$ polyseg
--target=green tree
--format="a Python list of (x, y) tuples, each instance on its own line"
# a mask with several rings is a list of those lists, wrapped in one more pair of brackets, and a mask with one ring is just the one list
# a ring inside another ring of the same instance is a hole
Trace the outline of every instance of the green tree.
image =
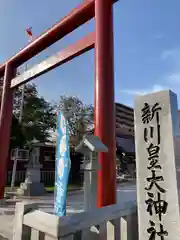
[(10, 149), (14, 149), (18, 147), (20, 148), (23, 147), (26, 142), (26, 140), (22, 130), (21, 125), (20, 126), (18, 119), (14, 116), (16, 115), (13, 115), (12, 120), (11, 131), (10, 148)]
[(94, 109), (92, 105), (88, 105), (86, 104), (77, 97), (73, 97), (61, 96), (60, 99), (59, 109), (63, 111), (67, 117), (69, 126), (70, 137), (71, 143), (71, 147), (78, 145), (80, 141), (87, 132), (93, 128), (93, 124), (94, 122), (93, 118), (94, 114)]
[[(39, 141), (47, 141), (50, 135), (49, 131), (54, 128), (55, 128), (56, 119), (55, 118), (54, 106), (50, 103), (46, 101), (43, 97), (39, 97), (36, 85), (34, 84), (26, 84), (24, 90), (23, 112), (21, 126), (22, 132), (26, 140), (26, 142), (29, 142), (35, 139)], [(14, 92), (14, 115), (18, 120), (20, 113), (20, 107), (22, 99), (22, 88), (20, 88)]]
[[(18, 120), (14, 114), (13, 113), (12, 119), (11, 130), (10, 145), (10, 149), (12, 149), (18, 147), (22, 147), (25, 142), (25, 140), (24, 136), (22, 132), (22, 129), (18, 121)], [(0, 78), (0, 108), (1, 106), (2, 97), (3, 85), (3, 78)]]

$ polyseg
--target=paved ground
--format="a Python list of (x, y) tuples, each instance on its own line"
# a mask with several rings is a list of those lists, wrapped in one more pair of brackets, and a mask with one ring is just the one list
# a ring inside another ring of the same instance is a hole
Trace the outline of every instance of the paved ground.
[[(7, 236), (12, 234), (12, 229), (15, 204), (18, 200), (9, 200), (3, 205), (5, 206), (0, 207), (0, 236), (3, 235)], [(84, 210), (83, 197), (83, 190), (79, 191), (77, 191), (74, 193), (70, 192), (67, 198), (67, 214), (69, 215), (81, 212)], [(117, 202), (121, 204), (123, 204), (126, 202), (132, 201), (136, 201), (136, 188), (135, 184), (128, 184), (124, 183), (126, 184), (119, 184), (117, 188)], [(30, 200), (30, 201), (35, 202), (37, 202), (40, 210), (50, 213), (53, 213), (53, 208), (54, 198), (53, 194), (48, 194), (48, 195), (41, 197), (37, 197)]]
[[(82, 212), (84, 209), (83, 196), (83, 190), (79, 190), (79, 191), (72, 192), (68, 194), (67, 201), (67, 214), (70, 215), (75, 213)], [(133, 184), (119, 184), (117, 188), (117, 202), (122, 204), (128, 201), (135, 201), (136, 199), (136, 186)], [(37, 202), (39, 206), (40, 210), (50, 213), (53, 213), (54, 196), (53, 194), (49, 194), (45, 196), (32, 198), (30, 201)], [(1, 207), (0, 210), (0, 214), (2, 215), (6, 214), (7, 215), (12, 215), (14, 212), (14, 208), (16, 201), (17, 200), (8, 200), (5, 206)]]

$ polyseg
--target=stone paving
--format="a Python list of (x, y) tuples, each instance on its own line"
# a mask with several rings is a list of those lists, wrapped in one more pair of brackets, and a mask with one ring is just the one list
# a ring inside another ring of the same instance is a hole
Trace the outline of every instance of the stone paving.
[[(21, 201), (23, 200), (21, 199), (10, 199), (6, 201), (7, 202), (0, 207), (0, 235), (4, 235), (9, 236), (12, 234), (13, 222), (14, 213), (15, 207), (16, 202)], [(83, 190), (81, 190), (73, 193), (72, 192), (68, 194), (67, 201), (67, 215), (71, 215), (77, 213), (79, 213), (84, 211), (83, 195)], [(117, 189), (117, 202), (123, 204), (126, 202), (132, 201), (136, 201), (136, 187), (133, 183), (133, 185), (120, 184)], [(43, 212), (53, 213), (54, 198), (54, 194), (47, 194), (47, 195), (39, 197), (26, 198), (22, 199), (27, 201), (27, 200), (31, 202), (36, 202), (38, 205), (40, 210), (45, 211)]]
[[(0, 207), (0, 215), (10, 215), (14, 214), (14, 210), (15, 204), (18, 201), (26, 200), (30, 201), (35, 202), (38, 204), (40, 210), (50, 213), (53, 213), (54, 198), (54, 194), (47, 194), (47, 195), (39, 197), (35, 197), (19, 199), (11, 199), (7, 200), (5, 204), (4, 203), (2, 207)], [(84, 205), (83, 200), (84, 202), (83, 195), (83, 190), (79, 190), (79, 191), (70, 192), (68, 195), (67, 200), (67, 214), (70, 215), (75, 213), (82, 212), (84, 209)], [(136, 199), (136, 187), (133, 183), (133, 185), (127, 184), (129, 185), (123, 184), (125, 185), (121, 184), (117, 186), (117, 202), (123, 204), (124, 202), (137, 200)]]

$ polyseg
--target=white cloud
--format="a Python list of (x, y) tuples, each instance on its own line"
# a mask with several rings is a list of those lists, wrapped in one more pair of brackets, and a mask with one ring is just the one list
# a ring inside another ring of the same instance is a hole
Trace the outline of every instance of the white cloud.
[(162, 39), (164, 37), (163, 34), (157, 34), (153, 37), (156, 39)]
[[(162, 52), (161, 56), (160, 56), (162, 61), (168, 61), (168, 63), (172, 64), (172, 69), (171, 67), (170, 71), (166, 72), (163, 78), (158, 81), (159, 82), (163, 84), (156, 84), (152, 85), (153, 86), (149, 88), (145, 88), (133, 89), (134, 88), (128, 89), (124, 89), (120, 91), (121, 93), (125, 94), (128, 102), (129, 103), (131, 96), (133, 97), (136, 95), (145, 95), (147, 94), (165, 90), (172, 90), (173, 92), (177, 92), (177, 90), (180, 85), (180, 47), (176, 47), (178, 48), (167, 49)], [(155, 38), (160, 38), (162, 37), (157, 35)]]
[(179, 48), (175, 48), (173, 49), (167, 49), (162, 52), (161, 57), (162, 60), (167, 60), (168, 58), (172, 58), (171, 59), (179, 62), (180, 58), (180, 50)]
[(175, 72), (171, 74), (167, 77), (168, 82), (172, 84), (180, 84), (180, 70), (179, 72)]
[(143, 95), (156, 92), (166, 90), (164, 89), (169, 89), (168, 87), (156, 84), (151, 88), (149, 89), (130, 89), (120, 91), (122, 92), (129, 95), (134, 95), (132, 96), (137, 95)]
[(161, 55), (161, 59), (164, 60), (170, 60), (170, 63), (172, 63), (172, 70), (169, 71), (169, 73), (167, 73), (165, 77), (165, 81), (167, 82), (175, 89), (177, 84), (180, 84), (180, 52), (180, 48), (175, 48), (173, 49), (168, 49), (164, 51)]

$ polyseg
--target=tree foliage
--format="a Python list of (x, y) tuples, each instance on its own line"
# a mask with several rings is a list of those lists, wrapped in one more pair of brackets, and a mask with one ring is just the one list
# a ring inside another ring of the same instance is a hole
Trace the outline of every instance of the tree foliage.
[[(36, 85), (32, 84), (26, 84), (24, 90), (23, 112), (22, 118), (22, 122), (20, 127), (23, 135), (27, 143), (35, 139), (39, 141), (47, 141), (47, 140), (49, 136), (49, 130), (53, 128), (55, 128), (55, 124), (56, 120), (55, 117), (54, 108), (52, 104), (46, 101), (43, 97), (39, 97)], [(22, 88), (20, 88), (14, 92), (14, 106), (13, 110), (14, 114), (14, 119), (19, 119), (20, 111), (20, 107), (22, 99)], [(12, 129), (12, 134), (15, 127), (15, 122), (13, 122)]]
[[(11, 134), (11, 146), (16, 147), (24, 145), (24, 143), (28, 143), (35, 139), (39, 141), (47, 141), (51, 134), (50, 130), (55, 129), (56, 125), (56, 121), (55, 106), (51, 103), (47, 102), (43, 97), (39, 97), (36, 85), (32, 84), (26, 84), (24, 90), (24, 97), (22, 122), (20, 125), (18, 121), (20, 113), (20, 109), (22, 98), (22, 88), (18, 88), (14, 93), (13, 119), (12, 123)], [(90, 130), (93, 128), (93, 120), (94, 110), (92, 105), (86, 104), (77, 97), (73, 97), (61, 96), (60, 101), (57, 107), (63, 111), (68, 119), (70, 135), (70, 139), (71, 147), (78, 145), (83, 136)]]
[(70, 97), (65, 96), (61, 96), (60, 99), (59, 109), (63, 111), (65, 115), (68, 120), (70, 136), (71, 143), (71, 147), (78, 145), (83, 136), (90, 130), (93, 128), (93, 124), (94, 120), (93, 119), (94, 113), (94, 109), (92, 105), (88, 105), (84, 103), (78, 97), (74, 97), (70, 96)]
[(26, 142), (26, 140), (22, 130), (21, 125), (20, 125), (18, 120), (15, 116), (14, 114), (12, 118), (11, 132), (10, 145), (10, 149), (14, 149), (18, 147), (20, 148), (23, 147), (23, 146)]

